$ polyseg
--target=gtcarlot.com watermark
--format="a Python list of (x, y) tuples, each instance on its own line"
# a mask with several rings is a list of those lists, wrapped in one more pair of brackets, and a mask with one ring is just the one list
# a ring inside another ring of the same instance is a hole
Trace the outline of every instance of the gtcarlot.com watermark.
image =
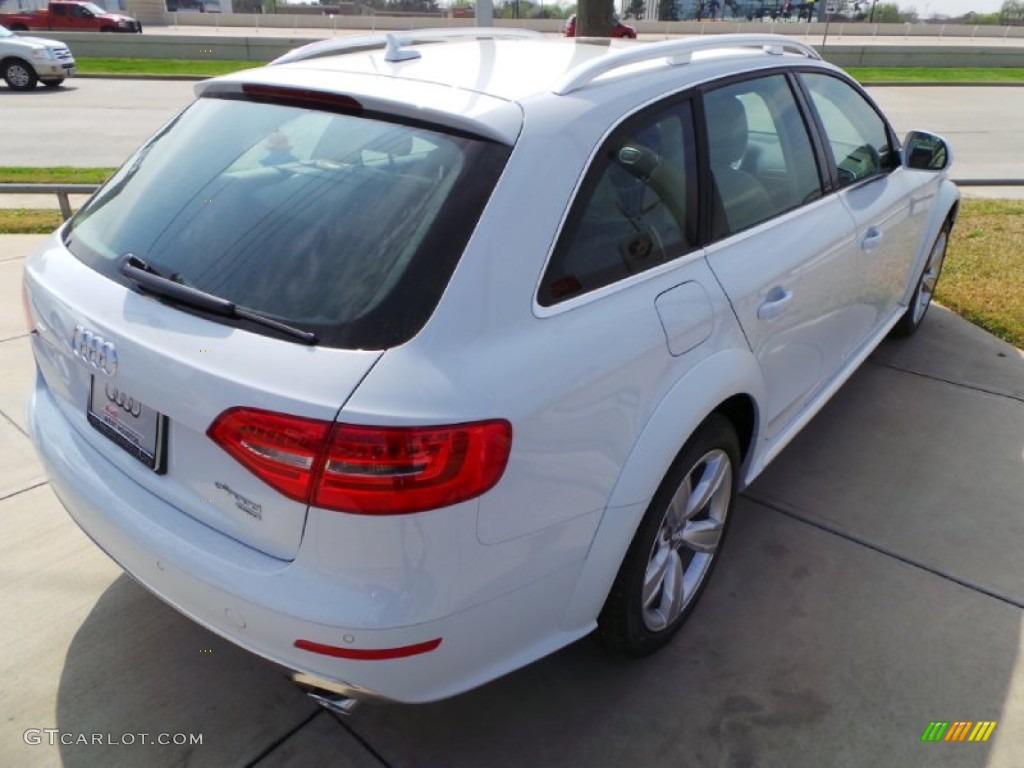
[(24, 731), (22, 740), (29, 745), (101, 745), (106, 746), (151, 745), (180, 746), (203, 745), (203, 733), (152, 733), (144, 732), (115, 734), (111, 733), (79, 733), (50, 728), (31, 728)]

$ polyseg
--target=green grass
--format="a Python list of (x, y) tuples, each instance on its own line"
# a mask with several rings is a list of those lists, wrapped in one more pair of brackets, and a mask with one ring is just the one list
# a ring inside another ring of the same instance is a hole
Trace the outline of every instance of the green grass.
[(968, 199), (963, 202), (937, 289), (936, 297), (943, 304), (970, 321), (1019, 348), (1024, 349), (1024, 293), (1021, 289), (1024, 272), (1024, 200), (992, 200)]
[(883, 82), (1018, 82), (1024, 83), (1024, 67), (960, 68), (898, 67), (852, 67), (845, 70), (862, 83)]
[(0, 234), (46, 234), (51, 232), (60, 225), (62, 218), (59, 211), (55, 210), (21, 209), (0, 209)]
[(27, 184), (42, 183), (58, 183), (69, 184), (73, 183), (92, 184), (98, 184), (103, 182), (115, 172), (116, 168), (84, 168), (64, 166), (57, 167), (0, 167), (0, 183), (23, 183)]
[(199, 59), (145, 59), (123, 58), (77, 58), (78, 72), (89, 74), (191, 75), (196, 76), (213, 76), (230, 73), (244, 69), (261, 66), (265, 62), (238, 60)]

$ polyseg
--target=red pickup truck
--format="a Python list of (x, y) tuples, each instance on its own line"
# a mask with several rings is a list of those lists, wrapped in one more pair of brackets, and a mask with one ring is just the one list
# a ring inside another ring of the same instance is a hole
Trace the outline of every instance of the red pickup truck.
[(142, 32), (142, 25), (135, 19), (121, 14), (109, 13), (94, 3), (75, 0), (52, 0), (46, 9), (24, 12), (0, 12), (0, 24), (13, 31), (46, 30), (95, 31), (106, 32)]

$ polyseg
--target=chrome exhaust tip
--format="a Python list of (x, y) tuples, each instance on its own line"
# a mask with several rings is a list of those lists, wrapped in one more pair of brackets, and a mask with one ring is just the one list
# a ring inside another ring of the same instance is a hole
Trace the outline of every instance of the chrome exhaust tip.
[(360, 703), (358, 699), (345, 696), (324, 691), (318, 691), (314, 689), (306, 690), (307, 696), (322, 706), (330, 711), (340, 715), (351, 715)]
[(339, 682), (327, 680), (305, 673), (296, 672), (291, 675), (292, 681), (310, 698), (330, 711), (342, 715), (350, 715), (358, 706), (362, 698), (372, 697), (372, 693), (363, 690), (358, 687)]

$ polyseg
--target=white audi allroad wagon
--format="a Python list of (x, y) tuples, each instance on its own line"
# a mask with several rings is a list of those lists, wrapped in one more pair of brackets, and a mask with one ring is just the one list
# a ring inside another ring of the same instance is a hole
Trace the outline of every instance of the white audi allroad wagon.
[(901, 141), (863, 89), (801, 42), (778, 36), (723, 36), (645, 43), (552, 39), (515, 31), (461, 29), (315, 42), (265, 67), (197, 84), (198, 98), (145, 144), (25, 265), (24, 295), (37, 371), (30, 407), (30, 431), (58, 495), (78, 525), (134, 578), (200, 625), (286, 668), (321, 701), (343, 710), (360, 697), (420, 703), (467, 691), (594, 632), (621, 654), (643, 656), (666, 643), (692, 611), (722, 548), (737, 493), (759, 474), (888, 334), (912, 334), (929, 306), (959, 202), (945, 140), (916, 130)]

